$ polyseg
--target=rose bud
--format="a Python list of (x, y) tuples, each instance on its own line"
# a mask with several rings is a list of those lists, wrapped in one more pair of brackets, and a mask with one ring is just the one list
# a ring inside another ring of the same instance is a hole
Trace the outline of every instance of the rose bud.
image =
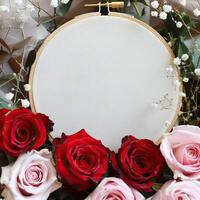
[(55, 166), (54, 168), (52, 155), (47, 149), (43, 149), (38, 152), (34, 150), (30, 152), (20, 155), (14, 164), (9, 164), (11, 165), (2, 168), (1, 183), (6, 187), (3, 191), (2, 196), (7, 200), (20, 200), (24, 199), (33, 200), (46, 200), (50, 193), (58, 189), (62, 185), (57, 180)]
[(151, 187), (153, 186), (153, 179), (160, 177), (163, 171), (165, 164), (164, 159), (160, 151), (158, 146), (155, 145), (152, 141), (145, 139), (140, 140), (132, 136), (127, 136), (122, 139), (122, 144), (117, 154), (116, 155), (113, 151), (111, 156), (112, 164), (113, 168), (126, 183), (131, 187), (143, 192), (148, 192), (152, 191)]
[(112, 200), (116, 199), (123, 200), (145, 200), (145, 199), (137, 190), (129, 188), (121, 179), (112, 177), (108, 177), (110, 178), (104, 178), (94, 191), (84, 200)]
[(109, 154), (108, 149), (104, 147), (100, 141), (93, 138), (87, 134), (85, 130), (82, 130), (74, 134), (68, 136), (62, 135), (61, 139), (56, 138), (54, 141), (55, 148), (55, 152), (56, 164), (57, 171), (63, 183), (72, 187), (77, 190), (81, 191), (87, 189), (91, 186), (95, 185), (102, 179), (108, 168), (109, 158)]
[(161, 142), (161, 144), (160, 148), (163, 155), (168, 165), (173, 172), (174, 174), (174, 178), (176, 179), (178, 178), (184, 180), (184, 179), (195, 180), (200, 180), (200, 128), (196, 126), (178, 126), (173, 129), (172, 133), (168, 134), (165, 134)]

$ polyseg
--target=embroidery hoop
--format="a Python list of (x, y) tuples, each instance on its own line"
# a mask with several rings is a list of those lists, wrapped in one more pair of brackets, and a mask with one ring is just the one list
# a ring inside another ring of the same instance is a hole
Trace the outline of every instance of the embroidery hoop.
[[(48, 37), (40, 48), (37, 54), (36, 60), (32, 67), (29, 79), (29, 83), (32, 87), (32, 89), (29, 93), (30, 100), (31, 106), (32, 111), (37, 112), (42, 112), (44, 111), (40, 109), (38, 110), (35, 104), (34, 94), (33, 93), (39, 88), (35, 89), (34, 83), (35, 73), (37, 69), (38, 62), (40, 61), (41, 54), (43, 53), (50, 42), (61, 32), (76, 23), (79, 22), (86, 20), (93, 17), (102, 17), (100, 12), (101, 8), (100, 3), (99, 5), (99, 12), (95, 13), (92, 13), (81, 15), (70, 21), (65, 24), (59, 28)], [(133, 17), (126, 14), (117, 13), (113, 12), (109, 12), (107, 17), (114, 17), (127, 20), (131, 23), (137, 24), (141, 26), (152, 33), (162, 44), (171, 56), (171, 62), (174, 57), (174, 56), (173, 52), (169, 46), (161, 36), (152, 28), (148, 25), (141, 21), (134, 18)], [(178, 87), (177, 91), (177, 102), (173, 117), (172, 116), (171, 120), (166, 119), (163, 123), (165, 127), (162, 132), (161, 131), (158, 138), (158, 132), (156, 138), (154, 137), (148, 139), (153, 139), (157, 143), (164, 132), (169, 132), (175, 124), (180, 111), (181, 106), (182, 102), (182, 97), (178, 94), (182, 92), (182, 84)], [(104, 140), (105, 139), (101, 138), (101, 135), (95, 135), (94, 131), (92, 131), (88, 130), (88, 127), (79, 127), (82, 128), (86, 128), (91, 135), (98, 139), (101, 139), (104, 144), (111, 148), (115, 150), (119, 147), (120, 141), (116, 141), (116, 145), (112, 144), (110, 145), (108, 141), (104, 141)], [(175, 78), (181, 82), (181, 81), (178, 70), (173, 66), (173, 69), (175, 74)], [(131, 133), (135, 135), (136, 131), (132, 130), (132, 132), (130, 131), (126, 132), (125, 130), (122, 135), (132, 134)], [(67, 127), (65, 133), (73, 133), (73, 128), (69, 128), (68, 130)], [(59, 134), (55, 135), (54, 133), (53, 137), (58, 136), (62, 133), (60, 131)], [(111, 123), (111, 127), (116, 125)], [(79, 130), (75, 128), (77, 132)], [(54, 122), (57, 123), (57, 120)], [(44, 114), (48, 114), (50, 113), (46, 113)], [(137, 133), (136, 136), (138, 136)]]

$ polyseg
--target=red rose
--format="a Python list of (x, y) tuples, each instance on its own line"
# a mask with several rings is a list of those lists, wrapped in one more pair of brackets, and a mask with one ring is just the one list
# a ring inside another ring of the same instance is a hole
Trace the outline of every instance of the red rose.
[(33, 149), (37, 149), (42, 146), (45, 142), (47, 135), (47, 133), (53, 125), (53, 123), (46, 115), (40, 114), (36, 114), (29, 110), (24, 108), (20, 108), (12, 111), (5, 109), (1, 109), (0, 112), (0, 149), (11, 156), (16, 157), (17, 157), (22, 153)]
[(165, 165), (164, 159), (160, 151), (158, 146), (155, 145), (152, 141), (145, 139), (140, 140), (132, 136), (127, 136), (122, 140), (122, 144), (119, 150), (117, 156), (113, 151), (111, 156), (112, 164), (113, 168), (118, 172), (120, 177), (130, 186), (142, 192), (147, 192), (152, 191), (151, 188), (153, 184), (152, 179), (160, 176), (161, 175)]
[(103, 177), (107, 171), (108, 167), (109, 159), (109, 153), (107, 149), (102, 145), (101, 141), (95, 139), (88, 135), (84, 129), (74, 134), (67, 136), (63, 134), (61, 139), (56, 138), (54, 141), (55, 148), (55, 152), (56, 164), (57, 171), (62, 180), (65, 184), (69, 185), (79, 191), (87, 189), (91, 186), (99, 182)]

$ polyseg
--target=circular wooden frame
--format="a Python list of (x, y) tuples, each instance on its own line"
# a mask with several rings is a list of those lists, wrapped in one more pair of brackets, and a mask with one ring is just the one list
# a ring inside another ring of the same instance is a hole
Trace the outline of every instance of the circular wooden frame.
[[(36, 59), (33, 65), (32, 66), (29, 78), (29, 83), (32, 87), (33, 85), (33, 79), (36, 66), (40, 56), (42, 52), (50, 40), (54, 38), (54, 36), (68, 26), (80, 20), (88, 18), (94, 16), (98, 16), (102, 15), (98, 12), (99, 13), (91, 13), (78, 16), (72, 20), (66, 23), (53, 32), (44, 42), (37, 53)], [(166, 48), (173, 59), (175, 57), (173, 52), (172, 50), (162, 36), (155, 30), (147, 24), (129, 15), (125, 14), (118, 13), (114, 12), (110, 12), (109, 15), (110, 16), (116, 16), (114, 17), (124, 18), (132, 22), (137, 23), (141, 25), (145, 28), (147, 29), (155, 35)], [(177, 107), (176, 105), (176, 112), (171, 122), (170, 120), (167, 126), (166, 127), (166, 131), (164, 132), (170, 132), (177, 120), (181, 107), (182, 103), (182, 99), (181, 95), (179, 95)], [(32, 89), (29, 93), (29, 97), (32, 111), (34, 112), (38, 112), (37, 111), (35, 107), (33, 96), (33, 91)], [(182, 82), (180, 77), (179, 72), (175, 66), (173, 66), (174, 69), (177, 73), (177, 78), (181, 83), (179, 90), (180, 94), (182, 91)]]

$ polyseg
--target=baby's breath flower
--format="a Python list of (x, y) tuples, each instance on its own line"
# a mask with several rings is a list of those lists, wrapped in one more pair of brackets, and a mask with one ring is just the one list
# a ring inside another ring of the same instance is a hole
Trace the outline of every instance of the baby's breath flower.
[(51, 4), (50, 5), (55, 8), (58, 7), (58, 0), (51, 0)]
[(198, 69), (195, 69), (195, 74), (198, 76), (200, 76), (200, 68), (196, 68)]
[(29, 84), (25, 84), (24, 87), (25, 91), (30, 91), (31, 90), (31, 86)]
[(173, 63), (177, 66), (181, 64), (181, 59), (179, 57), (175, 57), (177, 58), (174, 58)]
[(177, 29), (178, 28), (181, 28), (183, 25), (181, 21), (178, 21), (176, 24)]
[(151, 11), (151, 16), (156, 17), (158, 16), (158, 12), (156, 11)]
[(157, 0), (155, 0), (151, 2), (151, 4), (152, 8), (157, 9), (159, 6), (159, 4)]
[(172, 6), (170, 5), (163, 5), (163, 8), (164, 12), (168, 13), (172, 11)]
[(187, 61), (189, 59), (189, 55), (187, 54), (183, 54), (181, 58), (183, 61)]
[(165, 20), (167, 19), (167, 13), (163, 11), (162, 12), (161, 11), (159, 15), (160, 19)]
[(66, 4), (70, 1), (68, 0), (61, 0), (61, 3)]
[(200, 10), (197, 8), (193, 10), (194, 17), (195, 16), (197, 17), (200, 16)]
[(26, 99), (21, 99), (21, 103), (22, 107), (27, 108), (30, 106), (30, 102)]
[(189, 78), (185, 77), (183, 78), (183, 82), (187, 83), (189, 80)]

